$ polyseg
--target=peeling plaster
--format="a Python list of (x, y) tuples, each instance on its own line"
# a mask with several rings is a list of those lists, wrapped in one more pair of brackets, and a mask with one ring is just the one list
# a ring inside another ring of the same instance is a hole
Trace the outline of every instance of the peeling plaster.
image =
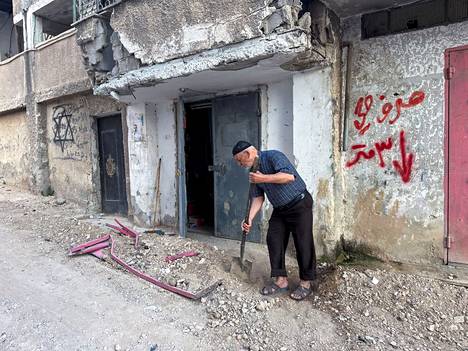
[(28, 135), (27, 120), (25, 111), (20, 111), (7, 114), (0, 116), (0, 185), (3, 180), (8, 184), (18, 186), (22, 188), (27, 188), (28, 184), (29, 162), (29, 153), (27, 139), (28, 141)]
[(331, 69), (329, 67), (322, 69), (317, 69), (293, 75), (293, 152), (298, 172), (304, 180), (314, 200), (314, 231), (318, 255), (328, 254), (335, 247), (335, 236), (332, 235), (333, 231), (333, 160), (332, 156), (333, 150), (333, 124), (331, 86)]
[[(399, 235), (404, 235), (401, 229), (383, 218), (389, 216), (395, 223), (403, 221), (407, 227), (417, 228), (415, 240), (425, 241), (421, 237), (426, 231), (429, 241), (437, 237), (435, 255), (439, 255), (442, 244), (444, 216), (444, 192), (443, 188), (444, 168), (444, 49), (466, 44), (468, 40), (468, 22), (365, 40), (360, 40), (360, 23), (358, 18), (351, 18), (343, 23), (343, 30), (346, 35), (346, 40), (352, 43), (353, 50), (351, 73), (352, 80), (347, 114), (348, 130), (348, 151), (344, 154), (342, 166), (345, 170), (346, 198), (345, 210), (350, 231), (349, 236), (366, 241), (361, 232), (355, 230), (362, 212), (374, 203), (379, 203), (379, 210), (370, 226), (384, 235), (394, 237), (394, 241), (378, 241), (374, 243), (382, 252), (394, 252), (394, 244)], [(391, 137), (395, 146), (390, 150), (385, 150), (383, 155), (385, 167), (379, 167), (378, 158), (363, 160), (351, 167), (344, 166), (356, 153), (349, 149), (355, 144), (366, 144), (368, 150), (377, 142), (383, 141)], [(406, 102), (414, 91), (425, 92), (425, 99), (414, 107), (402, 109), (400, 118), (392, 125), (388, 121), (380, 124), (374, 119), (382, 114), (381, 110), (384, 102), (395, 104), (397, 97)], [(368, 131), (361, 136), (352, 123), (356, 118), (353, 113), (359, 97), (373, 95), (374, 102), (367, 119), (371, 124)], [(392, 160), (401, 160), (400, 131), (405, 131), (406, 151), (415, 155), (408, 184), (404, 182), (392, 164)], [(427, 250), (414, 255), (404, 252), (394, 254), (393, 258), (400, 260), (432, 259)], [(362, 203), (363, 194), (375, 194), (364, 197), (369, 204)], [(381, 228), (385, 223), (387, 230)], [(386, 96), (381, 102), (380, 96)], [(381, 222), (376, 221), (381, 216)]]
[(294, 30), (289, 32), (280, 34), (273, 34), (267, 37), (246, 41), (219, 49), (215, 49), (186, 58), (182, 58), (130, 72), (105, 84), (95, 87), (95, 94), (108, 94), (112, 91), (127, 91), (128, 86), (139, 86), (160, 83), (173, 78), (190, 75), (194, 73), (212, 69), (233, 62), (241, 62), (258, 57), (262, 57), (278, 53), (297, 53), (302, 52), (309, 47), (309, 41), (306, 33), (299, 30)]
[[(151, 225), (154, 221), (165, 225), (172, 226), (176, 224), (177, 196), (176, 159), (175, 114), (172, 101), (167, 101), (156, 104), (148, 103), (128, 105), (127, 112), (129, 154), (129, 174), (131, 186), (131, 204), (136, 222), (145, 226)], [(156, 188), (156, 177), (159, 160), (161, 158), (160, 175), (160, 189)], [(156, 192), (159, 192), (159, 213), (155, 213)]]
[[(266, 0), (242, 0), (237, 2), (235, 7), (229, 0), (195, 2), (186, 0), (154, 2), (150, 0), (142, 0), (138, 2), (126, 2), (116, 7), (111, 18), (111, 25), (119, 34), (124, 47), (144, 64), (161, 63), (175, 58), (194, 54), (198, 52), (258, 37), (262, 35), (260, 27), (262, 19), (269, 15)], [(164, 27), (158, 24), (165, 23)]]

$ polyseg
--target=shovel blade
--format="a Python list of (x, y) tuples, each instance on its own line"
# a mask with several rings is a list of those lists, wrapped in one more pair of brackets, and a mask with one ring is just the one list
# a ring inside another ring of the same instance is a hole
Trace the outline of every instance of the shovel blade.
[(239, 257), (234, 257), (232, 260), (230, 269), (230, 273), (233, 274), (237, 275), (241, 279), (249, 281), (250, 280), (250, 276), (252, 269), (253, 264), (251, 261), (244, 259), (242, 262)]

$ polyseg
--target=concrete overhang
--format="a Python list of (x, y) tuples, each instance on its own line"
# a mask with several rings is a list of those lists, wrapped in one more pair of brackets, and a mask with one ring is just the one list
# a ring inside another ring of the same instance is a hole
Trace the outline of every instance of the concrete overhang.
[(253, 39), (221, 48), (211, 50), (194, 55), (139, 69), (128, 73), (99, 86), (95, 87), (95, 95), (110, 95), (122, 102), (135, 103), (170, 99), (190, 95), (207, 95), (240, 88), (264, 84), (285, 79), (294, 73), (288, 64), (300, 56), (311, 52), (310, 35), (302, 30), (292, 30), (284, 33)]
[(385, 9), (409, 4), (414, 3), (420, 0), (322, 0), (325, 4), (337, 14), (340, 18), (344, 18), (356, 15)]

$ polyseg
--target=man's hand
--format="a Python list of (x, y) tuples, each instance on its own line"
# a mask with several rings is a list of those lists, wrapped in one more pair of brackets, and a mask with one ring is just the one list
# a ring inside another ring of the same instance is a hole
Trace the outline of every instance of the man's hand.
[[(245, 223), (245, 220), (243, 220), (241, 224), (241, 229), (248, 234), (251, 228), (251, 224), (249, 224)], [(249, 222), (251, 223), (251, 221)]]
[(254, 173), (252, 172), (249, 173), (249, 182), (257, 184), (258, 183), (263, 183), (267, 182), (268, 175), (266, 175), (258, 171)]

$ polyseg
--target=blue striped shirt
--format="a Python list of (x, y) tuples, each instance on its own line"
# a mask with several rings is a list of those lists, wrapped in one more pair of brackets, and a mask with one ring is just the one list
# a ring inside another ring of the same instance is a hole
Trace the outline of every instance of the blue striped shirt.
[(286, 205), (306, 190), (306, 185), (302, 178), (300, 177), (295, 168), (285, 155), (281, 152), (276, 150), (267, 150), (265, 151), (259, 152), (259, 171), (264, 174), (275, 174), (280, 172), (294, 175), (295, 179), (294, 181), (286, 184), (262, 183), (255, 184), (252, 193), (252, 197), (258, 197), (266, 195), (271, 204), (275, 207)]

